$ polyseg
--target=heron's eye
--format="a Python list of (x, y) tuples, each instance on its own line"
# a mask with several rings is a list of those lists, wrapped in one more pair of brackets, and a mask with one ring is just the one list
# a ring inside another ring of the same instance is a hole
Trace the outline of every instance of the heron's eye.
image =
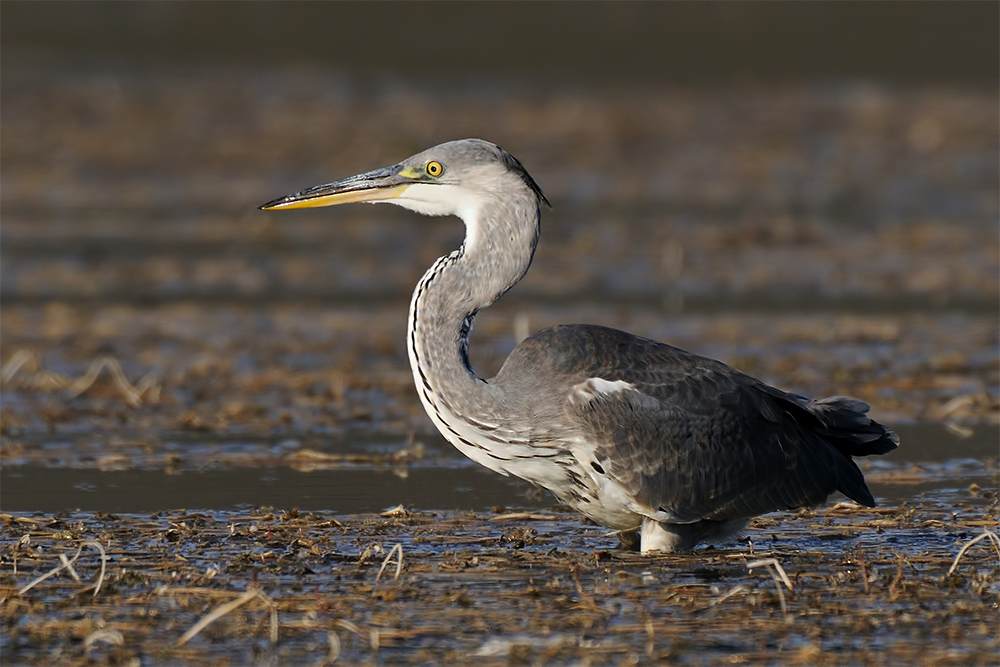
[(433, 177), (439, 177), (443, 172), (443, 167), (440, 162), (435, 161), (431, 161), (426, 164), (425, 170), (427, 174)]

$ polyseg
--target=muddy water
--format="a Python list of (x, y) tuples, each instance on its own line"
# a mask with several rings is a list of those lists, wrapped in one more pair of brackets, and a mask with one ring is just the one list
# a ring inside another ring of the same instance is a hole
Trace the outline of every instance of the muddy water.
[[(400, 461), (381, 460), (379, 452), (361, 448), (345, 459), (319, 451), (306, 453), (293, 442), (184, 444), (188, 457), (173, 464), (168, 470), (141, 463), (141, 457), (126, 458), (120, 451), (112, 461), (76, 451), (76, 466), (47, 465), (36, 458), (8, 457), (0, 474), (3, 512), (51, 512), (75, 511), (133, 513), (175, 508), (203, 511), (248, 509), (265, 506), (344, 514), (377, 512), (397, 504), (410, 509), (487, 511), (497, 507), (538, 508), (551, 507), (555, 501), (532, 490), (525, 483), (493, 474), (455, 453), (445, 441), (438, 439), (417, 458)], [(984, 425), (963, 439), (934, 424), (896, 427), (905, 447), (883, 458), (861, 463), (882, 506), (931, 499), (967, 499), (973, 484), (987, 490), (995, 486), (997, 444), (1000, 434), (997, 428)], [(61, 446), (41, 445), (47, 457), (58, 457)], [(220, 462), (219, 449), (228, 452), (226, 463)], [(406, 443), (400, 442), (395, 451), (405, 451)]]

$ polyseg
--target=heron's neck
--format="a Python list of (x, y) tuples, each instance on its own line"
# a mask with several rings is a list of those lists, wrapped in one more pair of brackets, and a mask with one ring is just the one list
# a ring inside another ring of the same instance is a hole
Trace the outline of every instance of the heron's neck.
[(462, 416), (491, 414), (495, 406), (490, 405), (490, 388), (472, 369), (468, 356), (468, 338), (476, 312), (491, 304), (524, 276), (530, 265), (537, 242), (539, 227), (539, 209), (534, 198), (508, 200), (482, 207), (466, 221), (467, 235), (462, 248), (437, 260), (421, 279), (412, 297), (408, 327), (408, 353), (418, 392), (432, 420), (446, 412)]

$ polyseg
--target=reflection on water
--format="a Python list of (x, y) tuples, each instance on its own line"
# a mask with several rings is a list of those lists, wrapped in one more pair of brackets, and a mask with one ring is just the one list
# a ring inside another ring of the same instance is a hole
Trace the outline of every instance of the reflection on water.
[(369, 467), (327, 470), (306, 473), (284, 466), (270, 468), (242, 467), (168, 473), (161, 470), (109, 471), (27, 467), (3, 470), (3, 511), (29, 511), (58, 512), (75, 510), (113, 512), (149, 512), (181, 507), (189, 510), (240, 509), (269, 506), (282, 509), (325, 510), (341, 514), (376, 512), (401, 504), (405, 507), (440, 510), (486, 510), (497, 506), (542, 507), (552, 502), (530, 501), (523, 492), (523, 486), (470, 463), (470, 466), (403, 469), (399, 471), (377, 471)]
[[(98, 470), (95, 459), (74, 468), (7, 464), (0, 472), (3, 511), (29, 512), (99, 511), (108, 512), (151, 512), (168, 508), (203, 509), (234, 509), (269, 506), (285, 509), (324, 510), (342, 514), (375, 512), (398, 505), (419, 510), (487, 510), (499, 506), (526, 508), (550, 507), (556, 502), (548, 495), (541, 496), (519, 479), (501, 477), (465, 459), (443, 441), (431, 447), (434, 456), (394, 464), (323, 459), (320, 452), (305, 458), (291, 452), (286, 459), (273, 456), (275, 444), (222, 445), (228, 452), (227, 464), (210, 463), (219, 444), (188, 447), (192, 454), (186, 465), (167, 470), (147, 465), (126, 469)], [(882, 507), (919, 499), (990, 500), (990, 490), (997, 486), (997, 447), (1000, 431), (997, 427), (979, 427), (968, 439), (959, 439), (937, 426), (910, 425), (897, 428), (903, 445), (885, 457), (859, 460)], [(974, 483), (982, 489), (975, 494), (968, 490)], [(289, 458), (300, 463), (289, 466)]]

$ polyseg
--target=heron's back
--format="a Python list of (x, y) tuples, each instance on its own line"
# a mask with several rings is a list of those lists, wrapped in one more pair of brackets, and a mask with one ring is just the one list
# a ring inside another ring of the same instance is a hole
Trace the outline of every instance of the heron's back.
[(852, 456), (882, 454), (896, 447), (898, 438), (867, 416), (867, 403), (841, 397), (813, 401), (774, 388), (724, 364), (662, 343), (609, 328), (591, 325), (564, 325), (541, 331), (519, 344), (492, 382), (522, 396), (527, 403), (562, 412), (567, 439), (588, 443), (593, 460), (587, 473), (631, 496), (637, 509), (681, 524), (703, 520), (722, 521), (821, 503), (836, 489), (865, 506), (875, 503)]

